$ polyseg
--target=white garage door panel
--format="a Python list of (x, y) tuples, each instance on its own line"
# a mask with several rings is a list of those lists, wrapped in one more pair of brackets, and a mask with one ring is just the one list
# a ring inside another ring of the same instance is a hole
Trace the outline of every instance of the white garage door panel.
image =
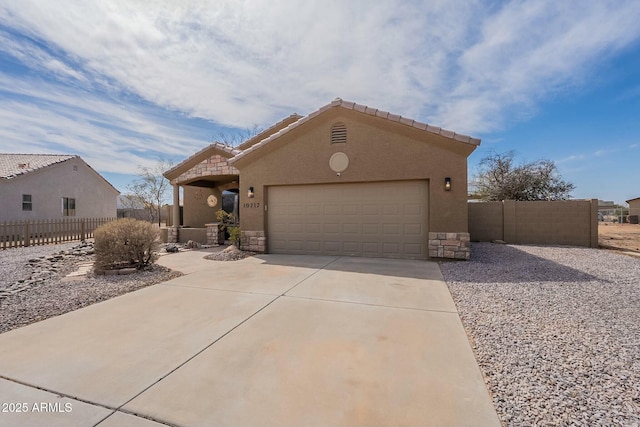
[(320, 254), (423, 259), (427, 257), (427, 181), (400, 181), (394, 182), (270, 187), (268, 191), (268, 251), (274, 253), (297, 254)]

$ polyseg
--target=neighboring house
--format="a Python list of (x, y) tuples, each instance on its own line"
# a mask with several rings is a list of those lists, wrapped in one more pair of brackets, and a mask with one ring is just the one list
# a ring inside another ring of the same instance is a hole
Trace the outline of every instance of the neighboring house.
[(612, 201), (608, 201), (598, 200), (598, 212), (603, 215), (615, 215), (617, 210), (619, 210), (618, 206)]
[[(154, 203), (151, 209), (147, 207), (143, 198), (132, 194), (118, 195), (117, 202), (117, 218), (132, 218), (140, 220), (147, 221), (154, 223), (158, 223), (157, 212), (157, 207)], [(160, 207), (161, 222), (166, 223), (169, 213), (169, 205), (165, 205)]]
[(619, 212), (619, 207), (614, 203), (616, 202), (610, 201), (598, 200), (598, 221), (604, 221), (605, 219), (610, 220), (612, 216), (616, 216)]
[(228, 189), (239, 194), (239, 213), (243, 249), (270, 253), (336, 255), (421, 259), (430, 257), (465, 258), (469, 256), (467, 205), (467, 158), (479, 144), (480, 140), (358, 104), (338, 99), (305, 117), (292, 115), (237, 147), (214, 143), (165, 173), (174, 188), (174, 200), (179, 200), (179, 187), (184, 191), (184, 226), (201, 228), (215, 220), (215, 212), (221, 208), (222, 192)]
[(119, 193), (115, 188), (78, 156), (70, 155), (26, 154), (0, 154), (0, 222), (22, 220), (49, 220), (69, 218), (103, 218), (116, 216), (116, 199)]
[(626, 201), (626, 202), (629, 206), (629, 216), (636, 216), (640, 217), (640, 197), (632, 199)]

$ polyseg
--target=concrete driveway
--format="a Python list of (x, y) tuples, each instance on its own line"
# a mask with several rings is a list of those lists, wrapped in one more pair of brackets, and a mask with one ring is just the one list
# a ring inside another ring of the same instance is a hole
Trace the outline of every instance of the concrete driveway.
[(176, 279), (0, 335), (0, 426), (142, 426), (500, 426), (499, 422), (438, 265), (432, 262), (357, 258), (263, 255), (235, 262), (203, 261), (204, 251), (193, 251), (163, 257), (160, 262), (188, 274)]

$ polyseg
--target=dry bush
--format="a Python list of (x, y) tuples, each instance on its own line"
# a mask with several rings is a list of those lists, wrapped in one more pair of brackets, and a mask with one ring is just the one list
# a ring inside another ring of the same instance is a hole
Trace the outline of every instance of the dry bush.
[(94, 234), (95, 241), (94, 246), (96, 257), (96, 268), (105, 270), (126, 267), (134, 267), (141, 269), (157, 261), (160, 243), (158, 239), (158, 231), (151, 223), (130, 218), (124, 218), (103, 225), (97, 229)]

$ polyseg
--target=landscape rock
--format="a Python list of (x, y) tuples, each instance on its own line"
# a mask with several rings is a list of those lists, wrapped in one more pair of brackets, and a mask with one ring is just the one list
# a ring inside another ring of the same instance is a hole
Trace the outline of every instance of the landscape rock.
[[(0, 333), (84, 307), (113, 297), (180, 276), (182, 274), (157, 265), (130, 275), (99, 276), (91, 272), (90, 267), (93, 263), (95, 256), (91, 254), (92, 244), (65, 243), (65, 244), (38, 246), (0, 250)], [(39, 259), (37, 263), (29, 263), (30, 259)]]
[(201, 244), (192, 240), (190, 240), (183, 246), (187, 249), (197, 249), (201, 247)]
[[(48, 280), (58, 277), (61, 271), (61, 265), (66, 263), (66, 269), (74, 268), (71, 266), (81, 260), (87, 260), (94, 252), (93, 243), (89, 242), (82, 243), (70, 244), (63, 245), (67, 248), (56, 253), (35, 257), (29, 257), (21, 270), (23, 272), (23, 276), (11, 282), (5, 283), (3, 287), (5, 292), (0, 295), (0, 299), (7, 295), (10, 295), (27, 290), (32, 286), (41, 284)], [(15, 251), (33, 251), (37, 252), (47, 247), (33, 247), (10, 249), (5, 254), (18, 253)], [(51, 246), (49, 246), (49, 251), (51, 250)]]
[(204, 257), (205, 259), (219, 261), (235, 261), (243, 259), (256, 254), (255, 252), (243, 251), (238, 248), (234, 245), (231, 245), (220, 252), (216, 252)]

